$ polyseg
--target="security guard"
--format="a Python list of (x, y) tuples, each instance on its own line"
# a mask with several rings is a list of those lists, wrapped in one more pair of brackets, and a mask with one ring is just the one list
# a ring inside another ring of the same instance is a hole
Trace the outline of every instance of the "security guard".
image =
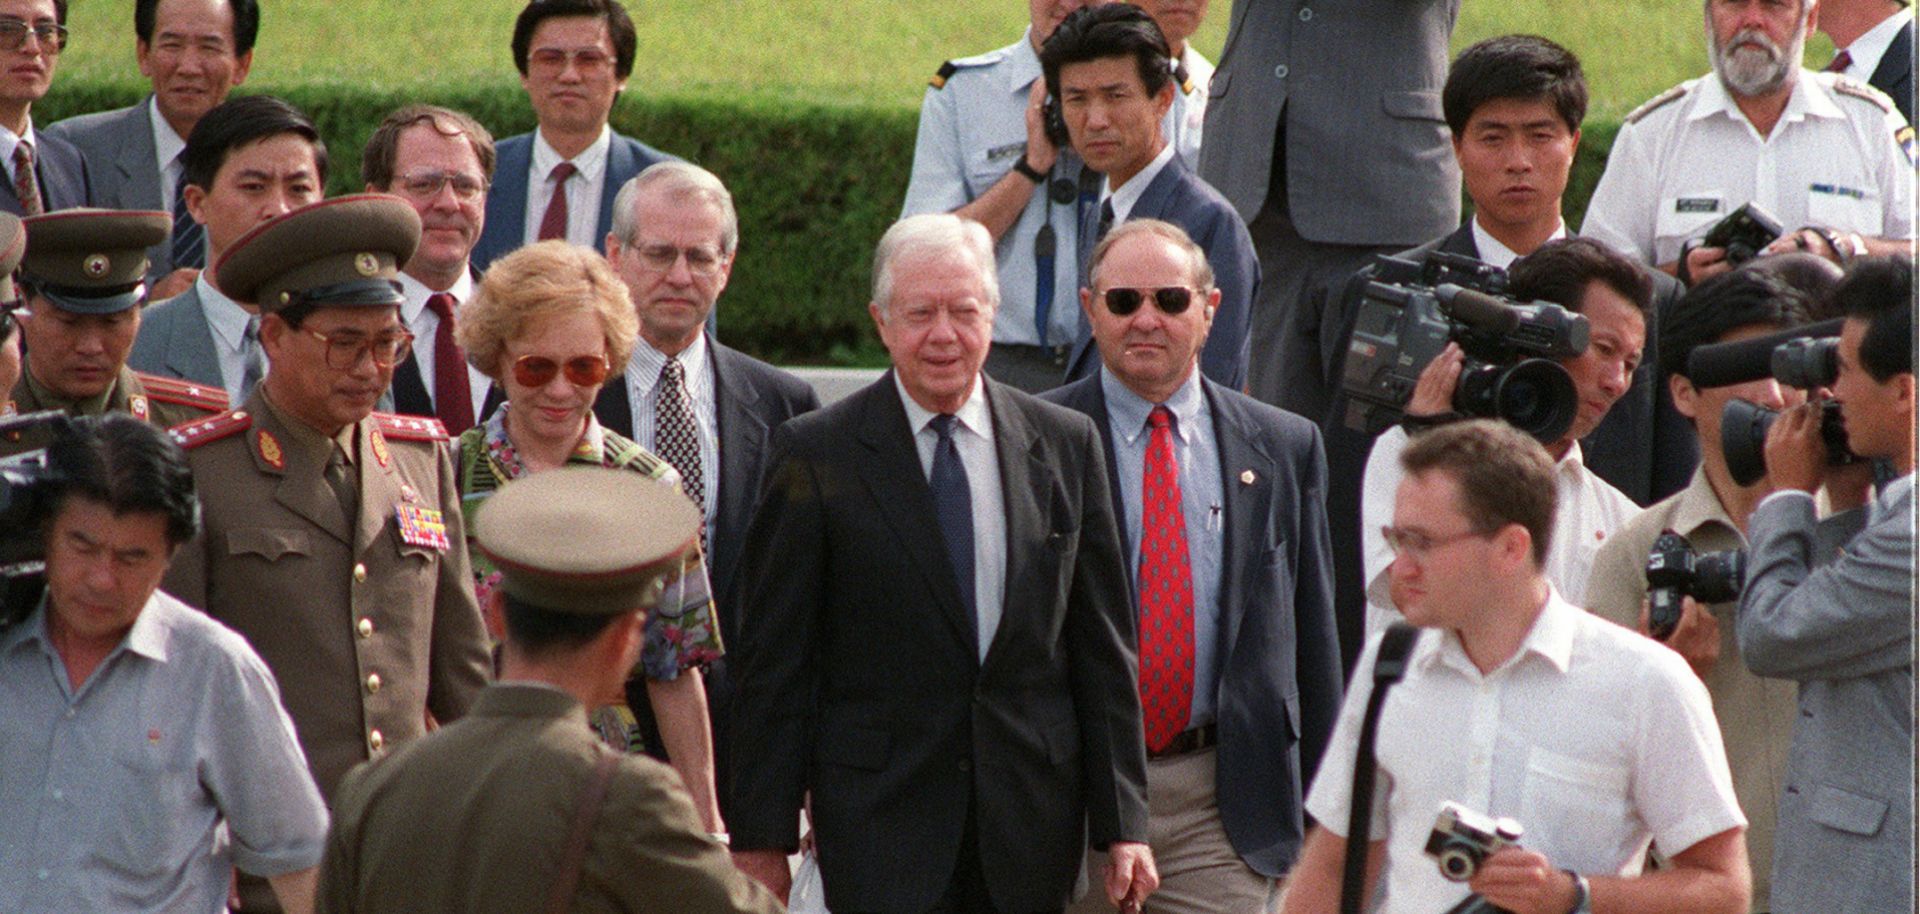
[(498, 912), (571, 911), (774, 912), (781, 908), (765, 889), (733, 867), (723, 845), (706, 836), (690, 799), (673, 770), (645, 757), (611, 752), (589, 730), (585, 709), (618, 692), (640, 649), (645, 612), (659, 601), (664, 576), (677, 570), (697, 544), (699, 513), (684, 497), (636, 473), (578, 465), (527, 476), (502, 486), (476, 521), (482, 551), (503, 572), (502, 587), (490, 593), (506, 618), (503, 680), (482, 693), (469, 716), (388, 757), (354, 770), (339, 787), (316, 906), (329, 914), (428, 911)]
[(1000, 296), (985, 372), (995, 379), (1032, 392), (1053, 388), (1063, 382), (1068, 352), (1078, 330), (1078, 227), (1082, 209), (1098, 205), (1099, 174), (1083, 171), (1080, 159), (1068, 147), (1062, 122), (1057, 139), (1048, 139), (1038, 48), (1068, 12), (1084, 2), (1031, 4), (1033, 19), (1024, 37), (1012, 45), (981, 55), (949, 61), (939, 69), (923, 99), (912, 173), (901, 215), (951, 211), (984, 224), (994, 238)]
[(239, 301), (257, 304), (263, 316), (260, 335), (271, 370), (239, 410), (174, 429), (203, 492), (203, 535), (180, 550), (164, 583), (168, 591), (244, 634), (274, 672), (316, 782), (329, 799), (348, 768), (426, 731), (429, 717), (444, 724), (464, 716), (488, 676), (487, 644), (475, 597), (446, 434), (435, 420), (371, 412), (411, 342), (397, 312), (403, 298), (394, 277), (418, 244), (422, 225), (411, 205), (386, 195), (356, 195), (316, 203), (260, 225), (229, 247), (213, 268), (220, 288)]
[[(146, 298), (147, 247), (167, 238), (172, 221), (165, 212), (83, 209), (68, 209), (22, 220), (9, 216), (0, 222), (0, 265), (9, 275), (15, 265), (22, 266), (21, 289), (29, 305), (21, 320), (24, 368), (10, 395), (18, 413), (61, 410), (77, 417), (124, 411), (163, 428), (224, 411), (228, 405), (224, 390), (134, 372), (125, 366)], [(0, 456), (45, 447), (53, 431), (43, 427), (0, 435)], [(0, 280), (0, 302), (15, 299), (11, 280)]]

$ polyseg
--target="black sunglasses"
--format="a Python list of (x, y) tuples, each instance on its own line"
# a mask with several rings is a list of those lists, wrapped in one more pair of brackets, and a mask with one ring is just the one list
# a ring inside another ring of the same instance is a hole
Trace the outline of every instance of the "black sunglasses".
[(1117, 316), (1128, 316), (1138, 310), (1147, 294), (1151, 294), (1157, 308), (1167, 315), (1177, 315), (1183, 313), (1191, 304), (1194, 294), (1193, 290), (1186, 287), (1165, 287), (1153, 289), (1129, 288), (1110, 288), (1103, 293), (1108, 311)]

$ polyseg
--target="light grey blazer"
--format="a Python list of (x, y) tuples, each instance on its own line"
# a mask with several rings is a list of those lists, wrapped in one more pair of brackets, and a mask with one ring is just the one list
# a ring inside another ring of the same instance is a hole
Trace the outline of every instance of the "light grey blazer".
[(1798, 680), (1800, 716), (1795, 723), (1775, 845), (1772, 904), (1775, 913), (1911, 911), (1914, 903), (1913, 789), (1915, 774), (1913, 627), (1914, 574), (1913, 495), (1911, 487), (1869, 526), (1862, 510), (1843, 517), (1859, 530), (1836, 555), (1824, 528), (1817, 532), (1813, 499), (1784, 497), (1764, 504), (1750, 519), (1747, 584), (1738, 607), (1736, 628), (1741, 657), (1756, 674)]
[(1442, 112), (1440, 94), (1448, 66), (1448, 46), (1461, 0), (1239, 0), (1233, 3), (1227, 41), (1210, 84), (1198, 171), (1251, 225), (1268, 194), (1276, 124), (1285, 109), (1289, 211), (1299, 234), (1310, 242), (1346, 244), (1417, 244), (1451, 231), (1460, 222), (1459, 175)]
[(196, 284), (180, 295), (148, 306), (143, 310), (141, 325), (126, 363), (134, 370), (224, 388), (220, 364), (210, 326)]
[[(150, 96), (131, 107), (71, 117), (46, 127), (44, 133), (67, 140), (81, 152), (95, 206), (112, 209), (170, 211), (170, 201), (162, 199), (162, 184), (150, 116)], [(173, 270), (170, 239), (149, 248), (149, 283)]]

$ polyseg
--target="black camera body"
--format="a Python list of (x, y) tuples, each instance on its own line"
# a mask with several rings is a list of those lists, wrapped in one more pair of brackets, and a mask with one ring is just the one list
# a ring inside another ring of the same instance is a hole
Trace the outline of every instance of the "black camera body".
[[(47, 509), (46, 483), (52, 480), (45, 462), (44, 448), (0, 459), (0, 629), (25, 617), (35, 606), (44, 587), (45, 555), (41, 521)], [(61, 411), (44, 411), (0, 418), (0, 436), (48, 425), (57, 426), (63, 434), (71, 425), (71, 418)]]
[[(1730, 476), (1737, 485), (1751, 485), (1763, 478), (1767, 472), (1764, 448), (1767, 434), (1779, 415), (1778, 411), (1741, 399), (1733, 399), (1722, 408), (1721, 445)], [(1850, 449), (1838, 402), (1830, 399), (1818, 401), (1820, 412), (1820, 433), (1829, 466), (1846, 466), (1861, 460)]]
[(1453, 802), (1443, 804), (1424, 849), (1425, 853), (1435, 859), (1442, 876), (1453, 882), (1465, 882), (1470, 880), (1487, 857), (1508, 846), (1517, 846), (1524, 830), (1518, 822), (1509, 818), (1496, 818), (1479, 813)]
[(1662, 532), (1650, 549), (1645, 570), (1649, 603), (1648, 618), (1649, 635), (1662, 642), (1671, 635), (1680, 620), (1682, 597), (1689, 597), (1706, 604), (1727, 602), (1738, 598), (1744, 583), (1746, 557), (1743, 549), (1699, 554), (1687, 539), (1670, 529)]
[(1730, 265), (1737, 266), (1751, 260), (1782, 234), (1782, 224), (1762, 208), (1750, 202), (1735, 210), (1710, 228), (1702, 239), (1702, 245), (1721, 248), (1725, 251), (1725, 258)]
[(1351, 401), (1346, 421), (1350, 428), (1372, 434), (1400, 421), (1422, 370), (1451, 342), (1458, 342), (1466, 357), (1451, 407), (1463, 415), (1504, 419), (1542, 442), (1555, 440), (1569, 428), (1579, 405), (1570, 375), (1557, 363), (1586, 351), (1589, 332), (1587, 319), (1548, 302), (1521, 303), (1505, 295), (1505, 272), (1469, 258), (1437, 253), (1420, 263), (1392, 257), (1378, 257), (1373, 277), (1349, 287), (1348, 296), (1359, 296), (1343, 370), (1343, 387)]

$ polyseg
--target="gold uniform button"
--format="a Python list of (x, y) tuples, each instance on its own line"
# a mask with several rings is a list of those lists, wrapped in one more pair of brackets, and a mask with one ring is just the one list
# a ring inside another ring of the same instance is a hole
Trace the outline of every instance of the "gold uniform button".
[(381, 677), (376, 673), (370, 673), (366, 679), (366, 688), (369, 693), (377, 693), (381, 687)]
[(357, 563), (353, 569), (353, 576), (355, 581), (363, 583), (367, 580), (367, 570), (365, 565), (361, 563)]
[(357, 631), (359, 636), (363, 639), (370, 638), (375, 629), (374, 625), (370, 618), (362, 617), (357, 624)]
[(370, 749), (376, 752), (380, 751), (384, 745), (384, 738), (382, 733), (377, 729), (369, 731), (368, 742)]

